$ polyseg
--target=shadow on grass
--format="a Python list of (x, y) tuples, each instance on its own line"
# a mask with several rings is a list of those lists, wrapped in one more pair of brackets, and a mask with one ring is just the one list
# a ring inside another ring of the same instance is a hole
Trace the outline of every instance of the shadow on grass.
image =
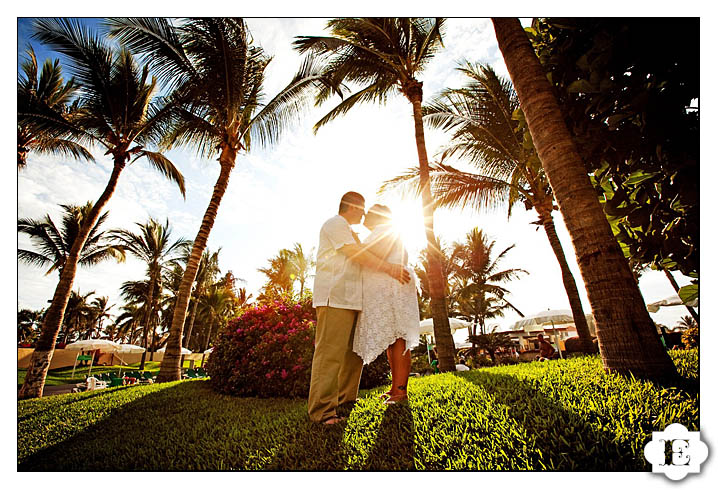
[(536, 459), (533, 465), (534, 469), (593, 471), (645, 471), (648, 467), (642, 455), (632, 455), (630, 446), (616, 441), (616, 436), (607, 428), (598, 431), (589, 421), (538, 390), (531, 383), (514, 376), (483, 371), (473, 371), (454, 375), (483, 389), (492, 396), (496, 403), (504, 405), (509, 408), (509, 415), (515, 425), (524, 430), (528, 437), (531, 451)]
[[(53, 404), (48, 404), (43, 408), (39, 408), (36, 410), (30, 410), (25, 416), (18, 416), (18, 423), (19, 423), (37, 416), (44, 412), (57, 410), (59, 406), (69, 406), (76, 403), (81, 402), (97, 397), (105, 397), (110, 395), (115, 392), (134, 388), (134, 386), (117, 386), (119, 387), (108, 388), (97, 390), (90, 394), (86, 392), (81, 392), (82, 394), (86, 394), (86, 396), (78, 396), (78, 393), (68, 393), (57, 395), (50, 395), (54, 398), (62, 397), (65, 395), (72, 395), (61, 401), (52, 400)], [(43, 399), (48, 399), (46, 395)]]
[(371, 448), (365, 465), (362, 469), (374, 471), (392, 471), (414, 469), (414, 425), (411, 408), (408, 403), (389, 405), (385, 411), (375, 438), (375, 443)]

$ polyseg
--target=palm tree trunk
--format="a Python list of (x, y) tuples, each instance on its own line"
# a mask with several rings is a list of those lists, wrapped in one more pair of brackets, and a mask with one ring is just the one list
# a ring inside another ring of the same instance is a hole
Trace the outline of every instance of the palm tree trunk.
[(181, 380), (181, 340), (192, 287), (202, 255), (206, 247), (207, 241), (217, 215), (217, 211), (228, 184), (229, 179), (236, 157), (236, 150), (228, 145), (223, 145), (220, 161), (221, 170), (210, 201), (192, 248), (189, 260), (182, 279), (175, 306), (166, 349), (157, 378), (157, 382), (166, 382)]
[(44, 317), (41, 331), (27, 371), (25, 380), (18, 394), (18, 399), (37, 398), (41, 397), (50, 363), (54, 352), (55, 343), (62, 324), (64, 315), (73, 285), (81, 250), (98, 219), (102, 210), (114, 193), (120, 174), (126, 164), (124, 158), (115, 158), (113, 170), (105, 189), (98, 200), (94, 205), (76, 238), (65, 261), (51, 304)]
[(189, 348), (189, 344), (196, 316), (199, 301), (199, 297), (200, 293), (198, 289), (197, 293), (197, 297), (193, 305), (189, 323), (187, 328), (187, 332), (183, 340), (183, 347), (190, 349)]
[(493, 18), (498, 43), (524, 112), (536, 149), (541, 160), (570, 234), (596, 322), (598, 340), (604, 369), (647, 378), (658, 378), (675, 376), (677, 370), (660, 341), (632, 273), (614, 237), (565, 123), (549, 82), (518, 19)]
[[(663, 269), (665, 274), (677, 294), (679, 293), (680, 288), (671, 273), (667, 269)], [(694, 319), (698, 325), (699, 321), (698, 315), (695, 310), (691, 306), (685, 305), (686, 308)]]
[(143, 372), (145, 364), (148, 347), (148, 330), (153, 317), (153, 307), (154, 291), (155, 273), (153, 270), (150, 274), (148, 287), (147, 310), (143, 327), (142, 347), (146, 348), (142, 353), (139, 370)]
[(455, 347), (449, 324), (446, 300), (446, 280), (442, 271), (440, 251), (434, 232), (434, 203), (430, 187), (430, 180), (421, 109), (422, 95), (422, 86), (420, 82), (414, 81), (404, 87), (404, 92), (412, 105), (415, 130), (415, 136), (420, 168), (420, 181), (425, 229), (428, 246), (428, 267), (427, 274), (429, 286), (430, 304), (438, 352), (439, 368), (441, 372), (456, 371), (455, 356)]
[(575, 280), (566, 260), (562, 246), (556, 232), (551, 212), (541, 209), (537, 206), (536, 208), (554, 254), (559, 264), (561, 270), (564, 287), (567, 294), (574, 321), (580, 341), (580, 351), (588, 353), (594, 352), (594, 346), (582, 306)]

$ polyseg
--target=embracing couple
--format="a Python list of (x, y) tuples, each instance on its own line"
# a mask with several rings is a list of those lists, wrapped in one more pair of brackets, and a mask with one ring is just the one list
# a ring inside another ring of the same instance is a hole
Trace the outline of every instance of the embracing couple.
[[(348, 192), (341, 198), (338, 214), (325, 222), (320, 231), (313, 296), (313, 305), (317, 313), (317, 322), (308, 405), (309, 418), (314, 422), (330, 425), (344, 420), (336, 412), (337, 406), (354, 403), (357, 397), (363, 364), (368, 364), (386, 351), (392, 374), (392, 385), (390, 390), (382, 396), (387, 404), (406, 402), (408, 378), (411, 368), (411, 348), (419, 344), (418, 328), (419, 312), (415, 278), (407, 267), (407, 253), (391, 223), (391, 213), (388, 207), (377, 204), (365, 213), (365, 199), (357, 192)], [(372, 232), (363, 245), (350, 226), (360, 224), (364, 217), (364, 225)]]

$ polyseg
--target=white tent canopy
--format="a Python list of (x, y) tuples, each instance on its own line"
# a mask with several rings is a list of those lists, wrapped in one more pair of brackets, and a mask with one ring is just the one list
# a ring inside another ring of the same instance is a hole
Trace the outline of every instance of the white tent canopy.
[[(108, 352), (115, 353), (119, 348), (119, 344), (112, 341), (101, 339), (85, 339), (87, 340), (82, 340), (66, 345), (64, 349), (78, 351), (78, 352), (71, 376), (74, 377), (75, 370), (79, 356), (81, 351), (91, 351), (98, 350), (101, 352)], [(88, 376), (90, 375), (95, 356), (92, 356), (88, 372)]]
[(687, 302), (689, 303), (684, 304), (678, 295), (676, 294), (659, 301), (647, 304), (647, 308), (649, 312), (654, 313), (658, 311), (660, 307), (671, 306), (683, 306), (698, 307), (698, 299), (694, 300)]
[[(430, 335), (434, 336), (433, 323), (433, 319), (431, 318), (420, 321), (417, 327), (420, 335)], [(451, 330), (452, 335), (458, 330), (462, 329), (467, 328), (471, 325), (470, 322), (455, 318), (449, 318), (449, 322)]]

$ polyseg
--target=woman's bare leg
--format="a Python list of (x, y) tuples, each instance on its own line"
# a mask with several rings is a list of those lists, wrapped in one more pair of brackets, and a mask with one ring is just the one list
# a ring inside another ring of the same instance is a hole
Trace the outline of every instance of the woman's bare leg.
[(398, 338), (387, 350), (387, 354), (391, 361), (390, 365), (392, 368), (392, 386), (390, 392), (391, 397), (390, 400), (397, 400), (406, 398), (408, 379), (411, 368), (411, 352), (404, 353), (406, 346), (404, 338)]

